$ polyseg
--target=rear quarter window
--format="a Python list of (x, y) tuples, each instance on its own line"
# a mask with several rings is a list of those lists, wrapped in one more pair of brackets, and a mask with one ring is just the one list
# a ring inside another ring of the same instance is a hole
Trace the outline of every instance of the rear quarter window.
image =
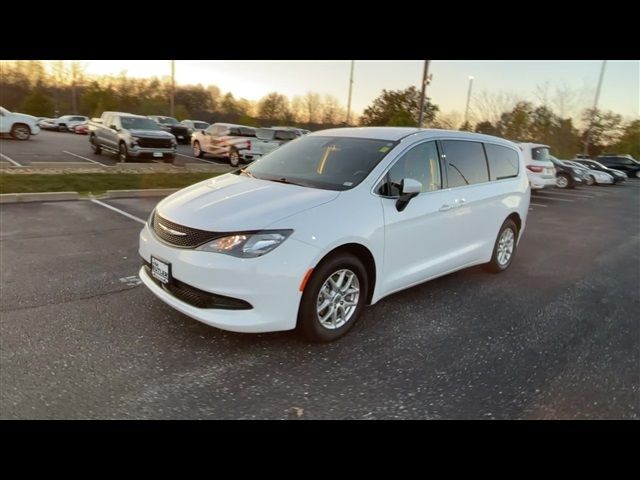
[(484, 144), (489, 166), (490, 180), (498, 180), (516, 177), (519, 172), (519, 157), (516, 151), (507, 147), (491, 144)]

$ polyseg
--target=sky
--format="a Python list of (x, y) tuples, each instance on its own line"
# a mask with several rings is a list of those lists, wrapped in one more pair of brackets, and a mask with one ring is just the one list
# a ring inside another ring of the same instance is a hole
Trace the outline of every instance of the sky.
[[(579, 94), (580, 109), (592, 106), (602, 61), (459, 61), (434, 60), (430, 63), (429, 72), (434, 75), (426, 93), (443, 112), (464, 112), (469, 84), (469, 77), (473, 75), (472, 96), (484, 90), (490, 93), (510, 92), (529, 100), (535, 100), (534, 93), (537, 86), (547, 82), (552, 93), (556, 87), (569, 86)], [(350, 61), (203, 61), (176, 60), (175, 64), (177, 84), (191, 84), (216, 85), (225, 93), (229, 91), (237, 98), (256, 100), (273, 91), (285, 94), (290, 98), (295, 95), (303, 95), (309, 91), (334, 95), (343, 105), (347, 106)], [(383, 89), (404, 89), (411, 85), (420, 86), (424, 62), (420, 60), (410, 61), (361, 61), (355, 60), (352, 110), (359, 115)], [(598, 107), (618, 113), (628, 120), (640, 117), (640, 61), (607, 61)], [(132, 77), (170, 76), (170, 61), (154, 60), (84, 60), (88, 74), (118, 74), (124, 71)]]

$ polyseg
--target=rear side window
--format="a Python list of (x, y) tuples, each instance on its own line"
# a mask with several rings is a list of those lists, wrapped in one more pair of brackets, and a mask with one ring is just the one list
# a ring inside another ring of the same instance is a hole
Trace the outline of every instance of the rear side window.
[(531, 152), (532, 154), (532, 160), (542, 161), (549, 160), (549, 148), (545, 147), (535, 147), (537, 148), (532, 148)]
[(449, 187), (455, 187), (487, 182), (489, 179), (486, 160), (483, 147), (481, 143), (477, 142), (454, 140), (443, 140), (442, 144), (447, 163), (447, 175)]
[(519, 167), (519, 160), (518, 153), (514, 150), (507, 147), (490, 144), (484, 144), (489, 166), (490, 180), (498, 180), (515, 177), (518, 175)]

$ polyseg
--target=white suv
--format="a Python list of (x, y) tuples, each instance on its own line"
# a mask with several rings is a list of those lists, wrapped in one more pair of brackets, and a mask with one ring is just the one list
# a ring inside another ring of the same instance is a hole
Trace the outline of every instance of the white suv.
[(532, 189), (539, 189), (556, 187), (556, 170), (552, 161), (548, 158), (550, 148), (548, 145), (532, 143), (517, 143), (523, 153), (528, 176), (530, 183)]
[(514, 143), (495, 137), (465, 132), (409, 128), (371, 127), (324, 130), (292, 141), (242, 169), (192, 185), (159, 202), (140, 234), (139, 252), (144, 262), (139, 274), (145, 285), (159, 298), (177, 310), (207, 324), (236, 332), (259, 332), (298, 329), (315, 342), (335, 340), (349, 330), (366, 307), (395, 292), (466, 267), (484, 263), (491, 272), (502, 272), (511, 264), (526, 223), (530, 199), (530, 189), (521, 152)]
[(0, 133), (4, 134), (8, 133), (14, 138), (18, 140), (28, 140), (31, 135), (35, 135), (40, 132), (40, 128), (37, 124), (37, 118), (30, 115), (11, 112), (3, 107), (0, 107)]

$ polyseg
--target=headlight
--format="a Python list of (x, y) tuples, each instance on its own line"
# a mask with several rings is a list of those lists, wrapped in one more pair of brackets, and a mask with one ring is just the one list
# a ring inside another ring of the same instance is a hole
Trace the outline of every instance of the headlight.
[(254, 233), (240, 233), (219, 238), (211, 242), (209, 242), (197, 248), (197, 250), (228, 254), (236, 257), (245, 258), (252, 258), (261, 256), (275, 249), (287, 239), (294, 230), (274, 230)]

